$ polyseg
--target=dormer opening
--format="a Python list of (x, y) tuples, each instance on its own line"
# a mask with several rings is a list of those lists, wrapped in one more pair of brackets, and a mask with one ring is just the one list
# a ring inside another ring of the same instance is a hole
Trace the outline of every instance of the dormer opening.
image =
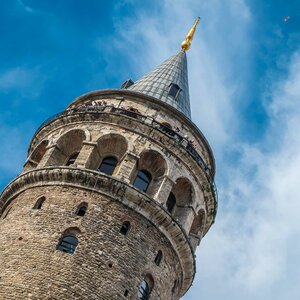
[(133, 85), (135, 83), (130, 79), (126, 80), (121, 86), (121, 89), (126, 89)]
[(173, 83), (172, 82), (169, 86), (168, 96), (170, 96), (176, 100), (179, 96), (179, 95), (182, 90), (177, 84)]

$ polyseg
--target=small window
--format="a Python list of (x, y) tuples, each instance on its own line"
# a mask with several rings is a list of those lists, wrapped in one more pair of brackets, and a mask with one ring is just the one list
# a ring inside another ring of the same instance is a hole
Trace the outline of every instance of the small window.
[(124, 292), (124, 296), (127, 297), (129, 293), (130, 292), (126, 289)]
[(66, 164), (66, 166), (70, 166), (74, 164), (79, 154), (79, 152), (75, 152), (77, 153), (72, 154), (69, 158)]
[(112, 157), (107, 157), (102, 160), (101, 164), (98, 169), (99, 172), (102, 172), (108, 175), (112, 175), (118, 162), (118, 160), (116, 158)]
[(148, 300), (150, 299), (150, 295), (153, 288), (153, 279), (151, 275), (147, 275), (144, 279), (140, 284), (138, 290), (138, 299), (143, 300)]
[(148, 188), (152, 178), (151, 174), (148, 171), (144, 170), (139, 170), (135, 179), (133, 185), (139, 189), (144, 192), (146, 192)]
[(169, 90), (168, 95), (169, 96), (173, 97), (175, 100), (177, 99), (181, 91), (180, 87), (176, 84), (175, 83), (171, 83), (169, 86)]
[(44, 197), (40, 197), (36, 202), (33, 208), (34, 209), (41, 209), (45, 200), (47, 199), (43, 196)]
[(162, 252), (163, 251), (159, 250), (156, 256), (154, 261), (157, 266), (159, 266), (162, 260), (163, 256)]
[(81, 204), (78, 208), (76, 214), (78, 216), (79, 216), (83, 217), (85, 214), (87, 210), (87, 205), (85, 204)]
[(60, 251), (65, 252), (71, 254), (73, 254), (74, 253), (76, 248), (78, 244), (78, 239), (74, 236), (69, 235), (67, 236), (66, 236), (62, 239), (57, 248)]
[(130, 228), (130, 222), (127, 221), (123, 223), (120, 229), (120, 233), (125, 236), (125, 234), (126, 236)]
[(166, 122), (162, 122), (160, 125), (159, 129), (160, 127), (160, 131), (161, 130), (171, 136), (174, 136), (175, 134), (174, 130), (173, 130), (171, 125), (170, 124)]
[(175, 195), (171, 192), (170, 193), (166, 203), (167, 210), (168, 210), (171, 214), (174, 208), (176, 203), (176, 199)]

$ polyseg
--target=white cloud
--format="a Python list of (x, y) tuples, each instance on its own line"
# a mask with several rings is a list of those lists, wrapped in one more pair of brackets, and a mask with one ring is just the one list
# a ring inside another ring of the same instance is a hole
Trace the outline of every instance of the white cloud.
[[(291, 63), (287, 78), (280, 82), (273, 83), (272, 101), (265, 104), (270, 123), (265, 138), (261, 144), (245, 144), (236, 131), (241, 121), (239, 117), (240, 105), (237, 95), (247, 84), (247, 79), (253, 70), (251, 58), (252, 42), (251, 30), (256, 26), (252, 22), (251, 13), (243, 0), (232, 0), (225, 2), (220, 0), (202, 1), (191, 0), (182, 2), (166, 0), (159, 14), (150, 16), (145, 12), (132, 21), (116, 20), (119, 35), (115, 42), (116, 47), (127, 54), (132, 64), (136, 66), (136, 73), (142, 75), (177, 51), (181, 41), (190, 25), (197, 16), (201, 15), (202, 19), (191, 49), (188, 53), (190, 90), (194, 120), (210, 141), (217, 159), (220, 206), (216, 222), (203, 241), (197, 253), (198, 271), (193, 286), (183, 300), (256, 299), (299, 299), (300, 274), (299, 255), (300, 250), (298, 213), (300, 209), (299, 193), (300, 137), (295, 129), (300, 122), (300, 52), (295, 55)], [(228, 157), (229, 152), (238, 154), (234, 159)]]
[(10, 92), (14, 90), (20, 93), (26, 97), (38, 97), (43, 87), (45, 79), (45, 75), (42, 74), (39, 66), (32, 68), (28, 68), (20, 67), (12, 68), (7, 70), (0, 75), (0, 92), (6, 93)]
[[(187, 53), (189, 62), (189, 76), (191, 101), (194, 119), (204, 133), (208, 135), (212, 144), (216, 149), (221, 149), (223, 144), (230, 138), (229, 132), (234, 128), (235, 116), (232, 107), (235, 99), (234, 95), (243, 83), (242, 79), (251, 71), (250, 60), (245, 58), (250, 48), (250, 44), (247, 40), (246, 35), (249, 30), (250, 14), (249, 10), (242, 0), (236, 1), (232, 0), (225, 3), (218, 0), (214, 0), (208, 3), (194, 0), (186, 1), (176, 1), (166, 0), (161, 2), (162, 8), (158, 15), (150, 15), (146, 12), (139, 13), (136, 17), (126, 20), (116, 18), (117, 35), (114, 41), (114, 50), (125, 53), (131, 65), (135, 66), (136, 79), (148, 72), (170, 56), (180, 50), (180, 44), (198, 15), (202, 18), (198, 27), (196, 35), (193, 41), (191, 50)], [(107, 58), (108, 67), (111, 59)], [(109, 47), (113, 47), (110, 40)], [(240, 69), (236, 69), (238, 62)], [(105, 46), (103, 41), (100, 46)]]
[[(222, 188), (221, 194), (222, 200), (220, 211), (213, 229), (205, 238), (199, 250), (200, 258), (200, 264), (204, 266), (195, 290), (191, 290), (187, 299), (195, 299), (197, 288), (201, 299), (219, 299), (223, 296), (233, 299), (275, 299), (299, 299), (300, 271), (299, 265), (300, 235), (299, 218), (300, 204), (299, 199), (300, 137), (296, 130), (300, 123), (299, 97), (300, 93), (300, 50), (294, 57), (291, 63), (288, 77), (282, 82), (278, 82), (272, 94), (272, 101), (266, 108), (271, 119), (271, 125), (267, 133), (270, 145), (273, 145), (273, 149), (265, 149), (265, 145), (240, 145), (242, 156), (241, 160), (229, 170), (223, 170), (230, 179)], [(249, 176), (248, 171), (254, 168), (254, 174)], [(240, 201), (248, 204), (240, 206)], [(214, 290), (214, 285), (219, 288)], [(277, 144), (276, 140), (282, 141)]]
[(20, 0), (18, 0), (18, 3), (23, 7), (26, 12), (30, 13), (34, 13), (35, 11), (29, 6), (24, 3), (24, 1)]

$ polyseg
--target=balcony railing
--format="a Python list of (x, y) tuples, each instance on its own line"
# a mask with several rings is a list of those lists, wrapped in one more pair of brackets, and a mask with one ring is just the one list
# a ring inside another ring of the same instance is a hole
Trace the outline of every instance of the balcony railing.
[[(193, 145), (191, 141), (181, 135), (168, 126), (155, 120), (154, 118), (140, 114), (139, 112), (110, 105), (97, 106), (87, 105), (82, 105), (77, 107), (61, 112), (49, 118), (40, 125), (36, 133), (42, 128), (50, 123), (54, 120), (62, 116), (66, 116), (71, 115), (75, 113), (110, 113), (123, 115), (127, 117), (135, 119), (142, 123), (146, 124), (158, 130), (166, 135), (173, 140), (179, 145), (186, 149), (186, 150), (192, 157), (197, 163), (205, 173), (207, 178), (210, 183), (214, 193), (215, 197), (215, 204), (217, 209), (217, 191), (214, 182), (213, 176), (210, 169), (197, 151)], [(216, 209), (215, 212), (216, 215)]]

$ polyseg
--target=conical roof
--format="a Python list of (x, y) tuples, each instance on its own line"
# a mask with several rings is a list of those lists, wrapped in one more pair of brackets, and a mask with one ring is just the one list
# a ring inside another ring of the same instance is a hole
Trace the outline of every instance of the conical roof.
[(130, 90), (142, 93), (154, 97), (176, 108), (189, 118), (191, 117), (188, 81), (187, 60), (185, 51), (182, 50), (168, 59), (148, 74), (143, 77), (128, 88)]

